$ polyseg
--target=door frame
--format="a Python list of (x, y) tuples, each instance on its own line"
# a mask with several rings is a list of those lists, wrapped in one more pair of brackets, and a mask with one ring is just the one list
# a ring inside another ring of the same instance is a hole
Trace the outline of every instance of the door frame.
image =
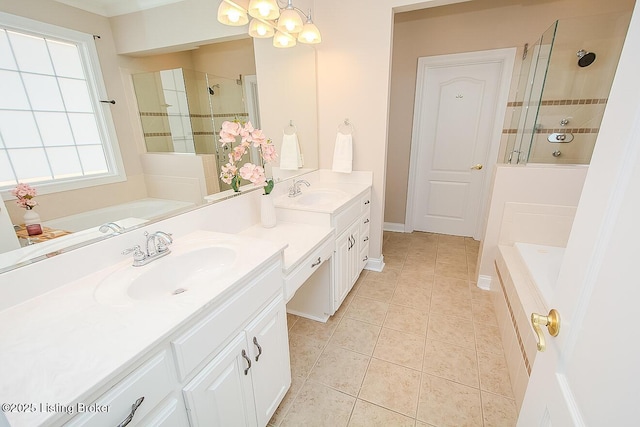
[[(416, 185), (415, 177), (419, 166), (417, 156), (421, 137), (419, 119), (422, 115), (422, 108), (424, 80), (427, 69), (456, 65), (468, 65), (490, 63), (501, 63), (501, 75), (496, 105), (497, 105), (487, 157), (483, 163), (488, 171), (492, 173), (497, 160), (513, 72), (515, 60), (516, 48), (505, 48), (489, 50), (424, 57), (419, 57), (418, 62), (411, 144), (411, 148), (404, 231), (408, 233), (414, 231), (413, 209), (415, 200), (414, 193)], [(482, 186), (479, 210), (482, 214), (482, 218), (477, 223), (473, 238), (480, 241), (484, 228), (492, 180), (487, 178), (486, 171)]]

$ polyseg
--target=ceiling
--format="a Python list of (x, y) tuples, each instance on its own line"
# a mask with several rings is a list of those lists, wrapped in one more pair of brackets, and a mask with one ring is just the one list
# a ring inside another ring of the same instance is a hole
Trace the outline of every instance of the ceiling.
[(110, 17), (135, 12), (142, 10), (149, 9), (167, 4), (180, 2), (184, 0), (53, 0), (58, 2), (104, 16)]

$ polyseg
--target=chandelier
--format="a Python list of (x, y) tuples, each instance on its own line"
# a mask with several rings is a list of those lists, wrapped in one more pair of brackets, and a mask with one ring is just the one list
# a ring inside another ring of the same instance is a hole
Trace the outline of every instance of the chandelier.
[(243, 0), (222, 0), (219, 6), (217, 18), (220, 23), (232, 26), (241, 26), (249, 24), (248, 33), (253, 38), (273, 38), (273, 46), (280, 48), (294, 47), (298, 42), (309, 44), (316, 44), (321, 42), (321, 36), (317, 26), (313, 23), (310, 10), (308, 15), (298, 8), (293, 6), (292, 0), (288, 0), (288, 4), (284, 7), (280, 7), (277, 0), (249, 0), (247, 8), (240, 4)]

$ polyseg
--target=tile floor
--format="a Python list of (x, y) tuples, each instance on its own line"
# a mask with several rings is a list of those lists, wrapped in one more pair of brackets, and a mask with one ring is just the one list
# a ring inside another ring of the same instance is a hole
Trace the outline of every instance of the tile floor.
[(478, 289), (472, 279), (475, 271), (479, 242), (466, 238), (417, 232), (410, 234), (384, 232), (383, 248), (385, 269), (380, 273), (365, 270), (339, 310), (326, 324), (288, 315), (292, 378), (292, 386), (268, 425), (275, 426), (515, 426), (517, 415), (496, 319), (488, 292)]

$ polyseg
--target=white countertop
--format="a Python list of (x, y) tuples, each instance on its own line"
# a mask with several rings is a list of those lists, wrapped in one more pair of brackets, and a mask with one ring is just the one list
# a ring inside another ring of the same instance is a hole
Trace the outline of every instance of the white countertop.
[[(280, 196), (274, 199), (274, 205), (278, 208), (282, 208), (314, 212), (327, 213), (337, 213), (355, 197), (362, 194), (371, 187), (371, 183), (366, 182), (360, 183), (318, 182), (320, 183), (314, 183), (309, 187), (302, 185), (300, 186), (301, 194), (295, 197), (290, 197), (286, 194)], [(300, 203), (304, 196), (316, 192), (325, 192), (330, 192), (343, 193), (343, 197), (338, 196), (323, 203), (305, 204)]]
[[(202, 310), (224, 298), (252, 271), (266, 263), (276, 261), (285, 245), (243, 236), (199, 231), (176, 239), (174, 245), (193, 239), (211, 238), (240, 245), (242, 252), (238, 263), (210, 287), (205, 286), (168, 298), (149, 301), (131, 300), (119, 305), (107, 305), (96, 300), (96, 290), (103, 279), (131, 264), (131, 258), (6, 310), (0, 312), (0, 403), (67, 404), (80, 403), (100, 387), (120, 374), (133, 362)], [(23, 413), (11, 412), (5, 414), (12, 426), (35, 426), (55, 418), (61, 414), (36, 411)]]
[(304, 258), (329, 239), (333, 234), (335, 228), (290, 222), (278, 221), (275, 227), (269, 228), (265, 228), (258, 224), (245, 230), (238, 235), (246, 236), (270, 241), (278, 244), (287, 245), (284, 251), (284, 258), (283, 273), (285, 276), (295, 269)]

